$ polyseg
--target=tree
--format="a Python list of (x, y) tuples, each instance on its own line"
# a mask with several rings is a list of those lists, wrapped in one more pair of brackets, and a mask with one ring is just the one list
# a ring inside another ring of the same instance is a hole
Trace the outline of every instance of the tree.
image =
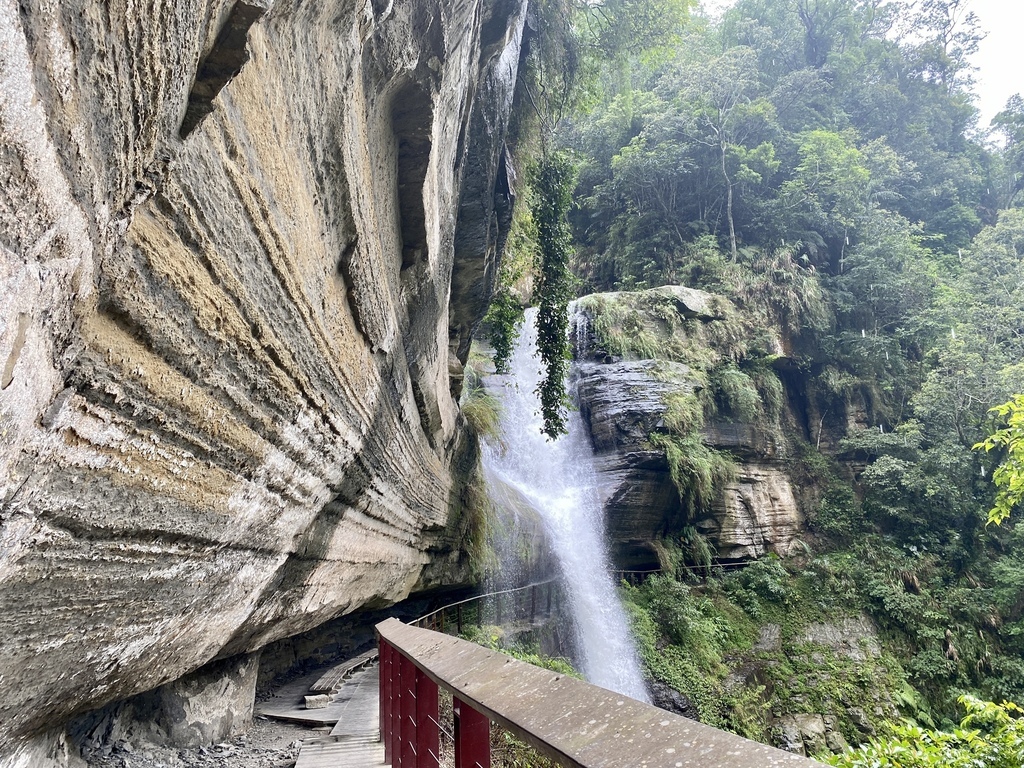
[(959, 88), (968, 87), (973, 81), (970, 59), (976, 52), (985, 35), (980, 29), (977, 15), (969, 9), (970, 0), (922, 0), (916, 24), (917, 28), (931, 36), (918, 50), (924, 64), (926, 72), (937, 80), (950, 93)]
[(658, 87), (674, 91), (679, 105), (680, 132), (686, 141), (706, 147), (713, 153), (723, 189), (731, 255), (734, 262), (738, 255), (737, 232), (734, 213), (735, 190), (739, 183), (761, 181), (764, 175), (777, 171), (773, 148), (769, 141), (764, 141), (771, 133), (775, 117), (774, 107), (766, 97), (758, 75), (756, 53), (746, 46), (734, 46), (720, 55), (698, 61), (688, 61), (672, 76), (665, 78)]
[(960, 703), (967, 711), (959, 727), (950, 732), (926, 729), (911, 724), (891, 725), (887, 736), (872, 739), (867, 745), (838, 755), (826, 756), (825, 761), (830, 765), (845, 768), (1014, 768), (1021, 765), (1024, 758), (1024, 710), (1013, 702), (995, 703), (982, 701), (970, 696), (961, 696)]
[(1004, 457), (993, 473), (993, 480), (997, 489), (995, 502), (989, 513), (989, 523), (1000, 524), (1008, 518), (1014, 509), (1024, 501), (1024, 395), (1017, 395), (1010, 401), (991, 410), (995, 415), (1005, 421), (1005, 425), (983, 441), (975, 445), (975, 449), (983, 449), (987, 452), (997, 449), (1004, 451)]
[(1003, 136), (1005, 144), (1001, 153), (1005, 167), (1005, 199), (1001, 201), (1004, 207), (1009, 207), (1019, 202), (1021, 192), (1024, 192), (1024, 99), (1020, 94), (1016, 94), (1008, 100), (1004, 109), (993, 118), (992, 125)]

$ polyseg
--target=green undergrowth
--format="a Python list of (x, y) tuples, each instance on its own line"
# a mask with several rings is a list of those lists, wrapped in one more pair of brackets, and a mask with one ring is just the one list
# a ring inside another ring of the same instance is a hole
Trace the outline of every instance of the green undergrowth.
[[(861, 531), (833, 550), (784, 560), (771, 555), (741, 568), (727, 570), (708, 564), (697, 582), (691, 568), (653, 577), (640, 586), (621, 586), (646, 673), (685, 694), (693, 703), (703, 721), (766, 742), (778, 742), (777, 722), (786, 715), (820, 715), (829, 719), (850, 745), (866, 744), (872, 735), (890, 732), (888, 723), (905, 722), (916, 728), (953, 731), (961, 718), (963, 694), (992, 701), (1024, 700), (1024, 665), (1020, 664), (1024, 603), (1024, 564), (1013, 552), (1024, 539), (1015, 528), (1007, 537), (1008, 554), (959, 574), (936, 555), (899, 546), (889, 536)], [(662, 560), (670, 572), (681, 561), (679, 544), (661, 542)], [(838, 503), (825, 497), (821, 505)]]
[(709, 310), (715, 317), (714, 321), (683, 317), (679, 311), (677, 301), (672, 294), (655, 290), (587, 295), (577, 301), (577, 309), (589, 316), (596, 343), (608, 354), (634, 360), (653, 359), (683, 362), (698, 368), (711, 368), (724, 359), (745, 356), (750, 346), (749, 339), (755, 335), (752, 323), (727, 300), (717, 296), (711, 297)]
[(500, 419), (501, 413), (500, 404), (496, 397), (489, 393), (481, 386), (468, 384), (464, 389), (460, 406), (461, 410), (473, 432), (479, 437), (496, 441), (500, 439)]
[(842, 768), (1019, 768), (1024, 762), (1024, 709), (1011, 702), (996, 703), (983, 701), (971, 696), (963, 696), (959, 702), (966, 712), (958, 727), (945, 730), (928, 729), (909, 723), (887, 724), (880, 736), (857, 748), (838, 755), (820, 756), (825, 763)]
[(558, 656), (549, 656), (541, 653), (537, 643), (525, 636), (510, 636), (505, 628), (493, 625), (467, 627), (462, 634), (462, 638), (481, 646), (500, 652), (524, 662), (575, 678), (582, 679), (581, 675), (566, 658)]
[(809, 628), (822, 625), (841, 626), (844, 618), (859, 619), (865, 603), (852, 599), (831, 579), (828, 566), (813, 560), (801, 567), (769, 557), (732, 572), (717, 571), (703, 583), (688, 583), (667, 575), (655, 576), (639, 586), (623, 585), (622, 592), (646, 673), (686, 695), (694, 704), (703, 722), (767, 743), (773, 742), (772, 720), (786, 714), (821, 714), (836, 717), (836, 729), (852, 744), (867, 738), (862, 729), (865, 716), (873, 726), (892, 716), (915, 716), (930, 723), (900, 661), (874, 637), (838, 649), (808, 636)]

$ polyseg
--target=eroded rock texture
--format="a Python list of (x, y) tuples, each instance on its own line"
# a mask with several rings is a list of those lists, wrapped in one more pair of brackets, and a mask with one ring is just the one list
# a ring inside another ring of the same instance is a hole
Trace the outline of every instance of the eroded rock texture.
[[(687, 348), (685, 320), (710, 325), (726, 322), (719, 297), (682, 286), (665, 286), (636, 294), (600, 294), (583, 299), (573, 325), (577, 331), (575, 385), (579, 407), (592, 436), (613, 559), (623, 568), (648, 568), (659, 564), (656, 541), (662, 537), (674, 538), (688, 524), (707, 537), (721, 560), (752, 560), (771, 552), (783, 555), (792, 554), (806, 519), (796, 496), (788, 467), (791, 454), (779, 430), (760, 424), (724, 419), (711, 420), (703, 426), (700, 439), (706, 446), (729, 453), (737, 470), (733, 481), (715, 490), (714, 503), (696, 519), (688, 519), (670, 474), (664, 449), (651, 440), (652, 434), (669, 432), (665, 419), (670, 397), (693, 394), (707, 384), (705, 373), (685, 363), (662, 359), (628, 359), (608, 353), (595, 326), (630, 325), (629, 334), (651, 333), (664, 352), (685, 357), (690, 354), (699, 365), (720, 352), (697, 340)], [(706, 334), (710, 338), (729, 338), (732, 332)], [(787, 412), (782, 418), (794, 420), (795, 416)], [(679, 316), (667, 319), (666, 312)]]
[[(449, 307), (453, 271), (487, 275), (502, 231), (494, 206), (510, 197), (503, 139), (512, 93), (493, 84), (515, 81), (524, 4), (461, 0), (348, 1), (184, 0), (177, 2), (0, 0), (0, 645), (0, 755), (27, 766), (63, 750), (57, 738), (40, 737), (75, 714), (173, 680), (211, 660), (247, 652), (361, 606), (396, 601), (430, 579), (457, 578), (457, 467), (466, 453), (450, 379), (463, 330), (478, 321), (480, 301)], [(464, 166), (473, 168), (472, 200), (491, 199), (481, 233), (454, 257)], [(430, 559), (450, 565), (423, 574)]]
[(673, 530), (678, 530), (685, 522), (677, 491), (668, 472), (664, 451), (651, 443), (650, 435), (662, 427), (666, 408), (665, 397), (680, 388), (692, 390), (688, 366), (678, 363), (643, 360), (606, 363), (581, 361), (576, 367), (576, 392), (581, 412), (592, 435), (608, 538), (614, 549), (613, 558), (621, 568), (644, 567), (658, 561), (651, 542)]

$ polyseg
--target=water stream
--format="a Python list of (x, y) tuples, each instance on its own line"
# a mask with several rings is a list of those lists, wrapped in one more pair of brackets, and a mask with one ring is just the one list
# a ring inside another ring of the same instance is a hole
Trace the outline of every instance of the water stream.
[(541, 363), (536, 354), (536, 310), (529, 309), (510, 365), (511, 373), (494, 392), (502, 405), (501, 428), (503, 446), (485, 446), (483, 458), (485, 470), (491, 483), (512, 486), (535, 508), (542, 520), (565, 582), (583, 675), (592, 683), (647, 702), (648, 698), (635, 650), (610, 570), (603, 532), (603, 515), (598, 493), (592, 446), (583, 421), (577, 410), (569, 414), (568, 435), (551, 442), (541, 432), (540, 406), (535, 392), (541, 377)]

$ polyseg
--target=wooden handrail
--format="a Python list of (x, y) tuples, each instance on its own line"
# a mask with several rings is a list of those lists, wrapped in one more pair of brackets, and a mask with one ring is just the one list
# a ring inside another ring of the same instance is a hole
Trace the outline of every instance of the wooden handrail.
[[(430, 759), (438, 747), (420, 741), (414, 712), (436, 705), (437, 685), (455, 695), (465, 723), (467, 716), (471, 727), (463, 726), (462, 731), (478, 728), (479, 715), (495, 722), (561, 765), (576, 768), (770, 768), (784, 766), (811, 768), (819, 763), (693, 721), (574, 678), (537, 667), (463, 640), (389, 619), (376, 626), (381, 641), (382, 679), (382, 701), (381, 734), (394, 768), (418, 768), (435, 765)], [(478, 730), (475, 743), (462, 743), (462, 754), (472, 754), (472, 762), (456, 763), (456, 768), (489, 768), (481, 756)], [(393, 691), (425, 691), (426, 699), (395, 701)], [(425, 676), (433, 685), (433, 693), (420, 682)], [(398, 682), (384, 678), (391, 673), (405, 679)], [(460, 726), (456, 721), (456, 742), (459, 746)], [(423, 763), (415, 755), (424, 755)]]

